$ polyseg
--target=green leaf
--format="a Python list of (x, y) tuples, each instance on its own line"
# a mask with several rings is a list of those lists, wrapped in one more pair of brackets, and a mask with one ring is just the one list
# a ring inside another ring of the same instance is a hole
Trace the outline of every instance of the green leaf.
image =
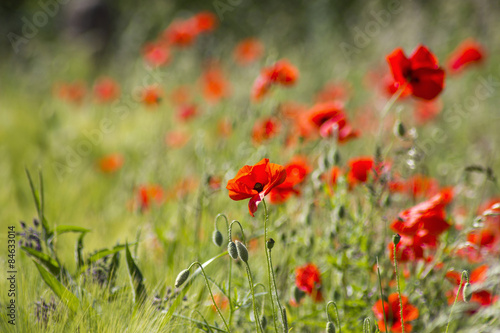
[(82, 232), (77, 241), (75, 252), (76, 261), (77, 267), (78, 269), (82, 267), (84, 265), (83, 254), (82, 256), (83, 244), (83, 239), (86, 234), (85, 231), (83, 234)]
[(55, 276), (59, 276), (61, 269), (58, 262), (46, 254), (31, 248), (23, 246), (21, 246), (22, 251), (23, 250), (31, 256), (35, 258), (39, 261)]
[(34, 260), (34, 262), (42, 278), (57, 296), (71, 311), (76, 312), (80, 304), (79, 299), (65, 287), (50, 273), (41, 265)]
[(108, 281), (108, 288), (111, 290), (114, 286), (116, 278), (117, 271), (119, 267), (120, 252), (116, 252), (113, 256), (111, 261), (109, 274)]
[(60, 234), (71, 232), (80, 233), (85, 233), (90, 232), (90, 229), (88, 229), (76, 226), (60, 225), (55, 228), (55, 233), (59, 235)]
[(147, 296), (145, 287), (143, 281), (143, 276), (141, 272), (135, 263), (129, 250), (128, 243), (125, 245), (126, 249), (126, 259), (129, 275), (131, 285), (133, 293), (133, 298), (135, 303), (142, 303)]

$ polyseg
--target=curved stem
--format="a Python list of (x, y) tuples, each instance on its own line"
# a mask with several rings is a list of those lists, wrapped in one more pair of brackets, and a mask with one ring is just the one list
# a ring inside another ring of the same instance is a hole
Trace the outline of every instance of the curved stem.
[(333, 304), (335, 308), (337, 320), (337, 324), (339, 329), (339, 333), (341, 333), (340, 319), (336, 302), (332, 301), (329, 301), (326, 308), (327, 318), (328, 321), (331, 321), (331, 318), (328, 310), (330, 305)]
[(378, 257), (376, 257), (377, 265), (377, 271), (379, 284), (381, 301), (382, 303), (382, 309), (384, 309), (383, 318), (384, 319), (385, 331), (386, 333), (388, 332), (387, 327), (387, 321), (386, 317), (384, 301), (383, 296), (381, 280), (379, 263), (378, 261)]
[(247, 274), (251, 291), (253, 307), (255, 323), (256, 328), (256, 332), (259, 331), (263, 331), (262, 327), (260, 322), (259, 315), (257, 312), (256, 305), (254, 289), (252, 275), (250, 269), (250, 268), (247, 262), (245, 262), (247, 270)]
[[(394, 251), (393, 249), (394, 255), (394, 261), (396, 277), (397, 285), (397, 290), (399, 298), (400, 309), (401, 325), (402, 333), (404, 333), (404, 326), (403, 309), (402, 298), (401, 294), (399, 278), (398, 267), (398, 263), (396, 251), (397, 246), (394, 243)], [(385, 313), (385, 309), (384, 307), (384, 311)]]
[(235, 223), (237, 223), (239, 226), (241, 230), (242, 234), (242, 242), (245, 243), (245, 236), (243, 228), (240, 222), (236, 220), (234, 220), (229, 224), (228, 233), (228, 238), (230, 242), (232, 239), (232, 225)]
[(267, 226), (269, 218), (268, 211), (265, 199), (262, 200), (264, 207), (265, 212), (264, 233), (264, 243), (267, 263), (269, 292), (271, 298), (271, 302), (272, 308), (275, 331), (278, 332), (277, 323), (277, 316), (272, 293), (272, 279), (271, 275), (272, 273), (274, 277), (274, 275), (270, 266), (269, 261), (269, 254), (267, 250)]
[(459, 294), (462, 287), (464, 277), (464, 273), (468, 282), (468, 275), (467, 271), (463, 271), (461, 275), (461, 278), (459, 283), (459, 287), (453, 304), (449, 315), (448, 322), (447, 324), (445, 333), (448, 333), (449, 326), (450, 326), (452, 314), (456, 303), (457, 303), (458, 297)]
[(230, 332), (230, 329), (219, 308), (215, 300), (210, 286), (209, 281), (202, 265), (202, 264), (197, 261), (195, 262), (194, 262), (189, 266), (188, 270), (190, 270), (192, 266), (197, 265), (198, 265), (205, 279), (205, 281), (214, 305), (216, 309), (226, 328), (227, 332)]
[(215, 218), (214, 222), (214, 226), (215, 230), (218, 230), (217, 225), (218, 220), (221, 216), (222, 217), (225, 219), (226, 223), (226, 228), (229, 229), (229, 224), (228, 219), (226, 215), (222, 213), (219, 213)]

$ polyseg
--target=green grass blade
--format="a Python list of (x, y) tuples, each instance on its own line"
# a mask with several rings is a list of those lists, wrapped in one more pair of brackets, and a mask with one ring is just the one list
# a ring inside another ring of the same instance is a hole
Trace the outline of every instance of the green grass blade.
[(46, 254), (31, 248), (23, 246), (21, 246), (22, 251), (23, 250), (29, 255), (33, 257), (39, 261), (44, 266), (55, 276), (59, 276), (61, 269), (61, 268), (57, 261), (52, 258)]
[(128, 244), (125, 245), (126, 255), (126, 261), (131, 285), (133, 293), (133, 299), (136, 304), (142, 303), (147, 296), (146, 289), (143, 282), (143, 276), (140, 270), (137, 266), (132, 257)]

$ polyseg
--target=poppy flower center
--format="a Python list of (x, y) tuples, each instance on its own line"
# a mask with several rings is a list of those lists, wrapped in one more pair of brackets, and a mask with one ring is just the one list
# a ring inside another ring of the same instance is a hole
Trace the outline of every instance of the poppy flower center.
[(263, 189), (263, 185), (261, 183), (257, 182), (254, 186), (253, 189), (257, 191), (257, 192), (261, 192)]

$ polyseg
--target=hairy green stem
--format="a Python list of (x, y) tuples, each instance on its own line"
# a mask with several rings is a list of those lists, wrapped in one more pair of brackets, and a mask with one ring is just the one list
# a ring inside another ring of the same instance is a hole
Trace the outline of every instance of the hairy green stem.
[(385, 328), (385, 332), (387, 333), (388, 332), (387, 327), (387, 322), (385, 310), (382, 287), (381, 280), (380, 270), (379, 266), (378, 257), (376, 257), (377, 265), (377, 270), (379, 285), (381, 301), (382, 302), (383, 316)]
[(329, 301), (326, 307), (327, 319), (330, 323), (331, 321), (330, 315), (328, 310), (330, 305), (333, 304), (335, 308), (337, 320), (337, 324), (339, 329), (339, 333), (341, 333), (340, 317), (339, 316), (338, 309), (336, 304), (337, 303), (333, 301)]
[[(403, 309), (402, 298), (400, 286), (399, 277), (398, 266), (398, 262), (396, 252), (397, 244), (394, 244), (394, 251), (393, 249), (394, 255), (394, 261), (396, 277), (397, 286), (397, 290), (399, 299), (400, 309), (401, 325), (402, 333), (404, 333), (404, 326)], [(384, 311), (385, 313), (385, 309), (384, 307)]]
[(263, 330), (260, 322), (259, 315), (257, 311), (255, 297), (254, 289), (252, 275), (250, 269), (250, 268), (247, 262), (245, 262), (247, 271), (247, 274), (251, 291), (253, 307), (255, 323), (256, 328), (256, 332), (260, 331), (263, 332)]

